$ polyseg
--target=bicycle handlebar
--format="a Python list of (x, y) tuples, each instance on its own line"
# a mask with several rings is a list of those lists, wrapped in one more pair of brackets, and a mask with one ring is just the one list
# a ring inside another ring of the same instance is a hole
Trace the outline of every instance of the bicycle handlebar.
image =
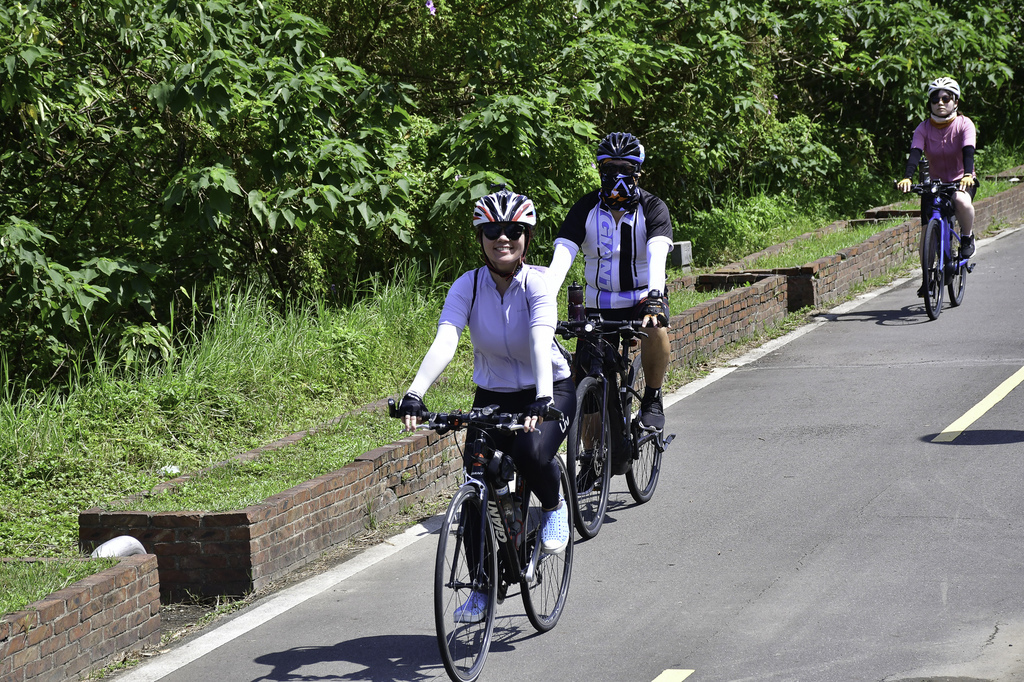
[(910, 186), (910, 192), (920, 195), (929, 194), (947, 194), (951, 191), (955, 191), (959, 189), (959, 183), (947, 183), (936, 181), (929, 183), (924, 183)]
[[(460, 410), (448, 413), (436, 412), (427, 412), (423, 423), (418, 428), (436, 430), (440, 435), (452, 429), (456, 431), (472, 426), (511, 432), (523, 430), (522, 421), (525, 416), (521, 413), (498, 412), (499, 408), (496, 404), (481, 408), (473, 408), (468, 412)], [(547, 421), (557, 421), (563, 417), (563, 413), (553, 406), (549, 406), (548, 412), (543, 419)], [(402, 415), (398, 414), (397, 404), (394, 399), (388, 399), (389, 414), (391, 418), (402, 419)]]
[(598, 316), (584, 320), (572, 321), (559, 321), (556, 326), (556, 333), (565, 338), (571, 338), (589, 336), (620, 334), (627, 337), (648, 337), (647, 333), (639, 330), (643, 329), (643, 322), (635, 320), (618, 322), (604, 320)]

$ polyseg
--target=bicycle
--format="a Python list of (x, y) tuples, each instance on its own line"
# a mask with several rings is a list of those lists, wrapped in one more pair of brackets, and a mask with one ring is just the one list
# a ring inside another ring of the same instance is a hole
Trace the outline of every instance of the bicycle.
[[(638, 339), (646, 336), (639, 321), (615, 322), (604, 321), (598, 314), (585, 319), (559, 322), (555, 330), (562, 338), (577, 338), (577, 358), (582, 348), (586, 348), (589, 359), (586, 374), (577, 387), (577, 413), (567, 438), (567, 464), (575, 498), (574, 525), (584, 538), (593, 538), (600, 532), (608, 505), (611, 477), (616, 464), (620, 465), (615, 474), (624, 473), (631, 496), (639, 504), (650, 501), (659, 480), (663, 452), (675, 437), (642, 425), (639, 420), (639, 404), (645, 384), (640, 354), (630, 355)], [(635, 398), (637, 411), (632, 410)]]
[(910, 191), (922, 196), (922, 213), (927, 220), (922, 257), (923, 285), (926, 312), (931, 320), (937, 319), (941, 313), (943, 301), (943, 289), (948, 287), (950, 307), (959, 306), (962, 302), (966, 287), (966, 275), (974, 270), (974, 264), (969, 263), (969, 258), (960, 258), (960, 237), (952, 201), (953, 196), (959, 187), (958, 183), (945, 183), (937, 181), (925, 180), (919, 185), (911, 185)]
[[(497, 412), (497, 406), (447, 413), (429, 412), (420, 427), (441, 433), (473, 427), (477, 436), (466, 444), (465, 479), (450, 502), (440, 529), (434, 572), (434, 614), (438, 645), (446, 671), (454, 681), (471, 682), (477, 679), (483, 669), (494, 629), (495, 606), (503, 602), (511, 585), (518, 582), (527, 618), (540, 633), (554, 628), (564, 608), (570, 581), (573, 556), (573, 532), (564, 551), (558, 554), (542, 553), (540, 535), (543, 508), (516, 470), (511, 456), (494, 448), (490, 433), (522, 431), (521, 415)], [(487, 595), (486, 613), (480, 622), (459, 622), (455, 611), (476, 593)], [(557, 456), (562, 498), (571, 507), (573, 500), (566, 468)], [(545, 419), (561, 419), (563, 414), (552, 407)], [(400, 418), (394, 400), (389, 400), (390, 416)]]

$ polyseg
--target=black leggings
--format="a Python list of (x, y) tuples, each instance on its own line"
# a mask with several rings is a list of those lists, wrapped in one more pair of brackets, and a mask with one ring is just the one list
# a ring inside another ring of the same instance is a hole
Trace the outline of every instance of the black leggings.
[[(530, 488), (536, 495), (545, 509), (551, 509), (557, 506), (559, 498), (559, 471), (554, 459), (559, 446), (564, 439), (575, 415), (576, 402), (575, 386), (570, 378), (553, 383), (553, 398), (555, 407), (563, 413), (563, 419), (556, 421), (545, 421), (534, 431), (529, 433), (497, 434), (493, 437), (494, 446), (498, 449), (511, 454), (518, 470)], [(501, 412), (520, 413), (536, 399), (536, 390), (532, 389), (510, 393), (495, 392), (477, 387), (473, 407), (498, 405)], [(476, 436), (475, 430), (469, 430), (466, 443), (471, 443)]]

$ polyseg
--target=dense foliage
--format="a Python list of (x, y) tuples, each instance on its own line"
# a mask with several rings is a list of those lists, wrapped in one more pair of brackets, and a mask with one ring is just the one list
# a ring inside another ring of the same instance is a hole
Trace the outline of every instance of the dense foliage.
[(602, 133), (622, 128), (642, 136), (650, 154), (643, 183), (669, 202), (680, 238), (695, 237), (698, 256), (712, 262), (736, 235), (706, 228), (723, 208), (771, 203), (851, 208), (901, 164), (912, 126), (924, 113), (924, 83), (938, 75), (956, 76), (966, 90), (962, 109), (977, 122), (982, 141), (1022, 142), (1022, 10), (1009, 0), (978, 4), (868, 0), (546, 0), (266, 0), (260, 3), (170, 0), (161, 6), (134, 0), (32, 0), (0, 7), (0, 368), (9, 394), (102, 359), (132, 365), (171, 355), (181, 316), (208, 306), (211, 283), (257, 280), (284, 301), (296, 296), (348, 296), (366, 275), (392, 272), (397, 261), (443, 262), (455, 270), (476, 259), (466, 227), (469, 204), (494, 182), (507, 181), (539, 202), (542, 220), (535, 258), (541, 261), (566, 207), (593, 184), (592, 143)]

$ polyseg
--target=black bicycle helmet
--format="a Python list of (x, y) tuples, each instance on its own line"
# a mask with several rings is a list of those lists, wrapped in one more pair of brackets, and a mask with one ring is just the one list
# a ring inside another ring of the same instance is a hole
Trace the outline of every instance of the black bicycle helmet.
[(619, 159), (631, 161), (639, 168), (645, 160), (645, 151), (643, 146), (635, 136), (629, 133), (614, 132), (607, 135), (598, 143), (596, 157), (598, 164), (607, 159)]

